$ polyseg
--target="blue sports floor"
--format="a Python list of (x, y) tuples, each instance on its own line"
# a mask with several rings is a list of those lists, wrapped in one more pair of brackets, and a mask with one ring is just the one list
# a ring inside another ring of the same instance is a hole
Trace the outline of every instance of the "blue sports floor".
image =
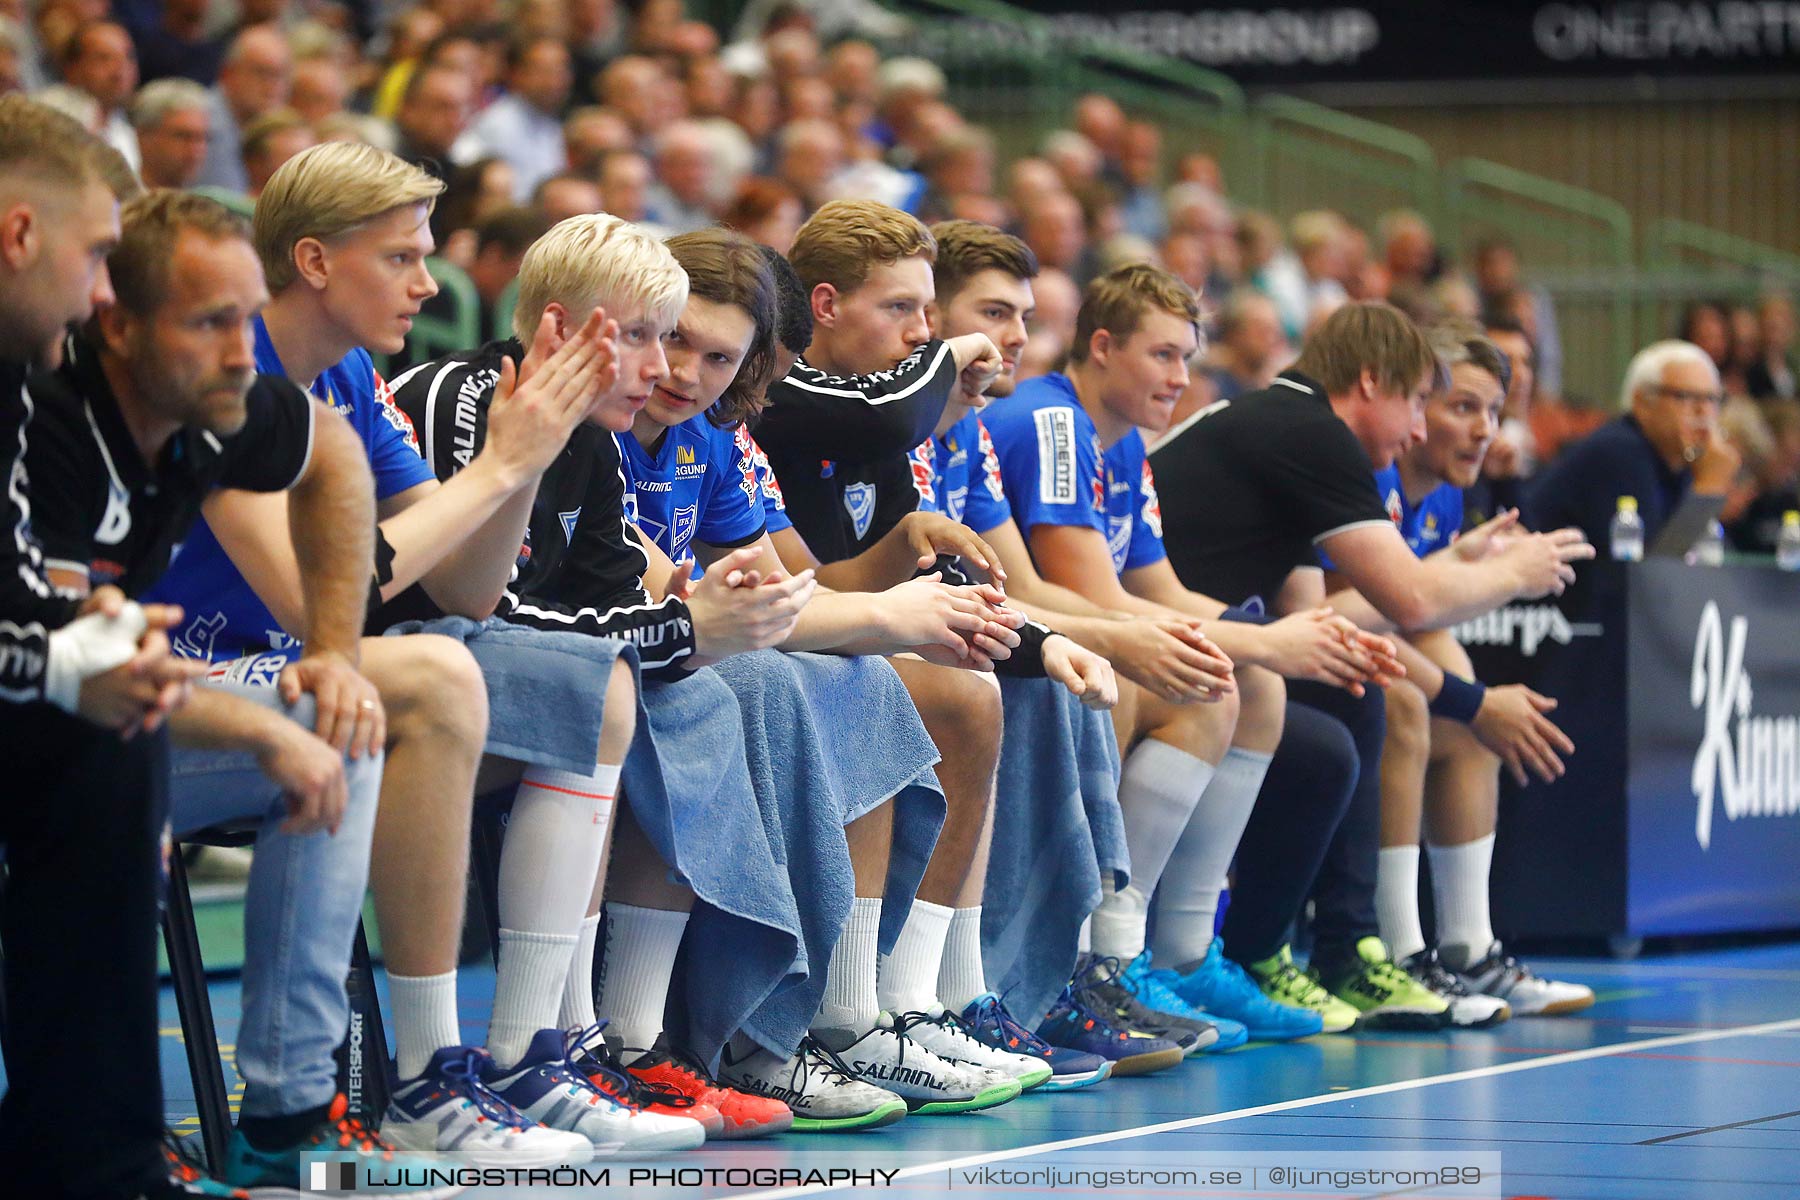
[[(1595, 1008), (1574, 1017), (1516, 1019), (1488, 1032), (1317, 1037), (1291, 1045), (1257, 1045), (1191, 1060), (1164, 1075), (1111, 1081), (1081, 1092), (1031, 1096), (983, 1115), (911, 1118), (887, 1129), (859, 1135), (785, 1135), (767, 1144), (738, 1144), (767, 1154), (757, 1161), (825, 1167), (856, 1157), (906, 1169), (892, 1190), (899, 1195), (947, 1195), (953, 1172), (1024, 1160), (1065, 1166), (1168, 1162), (1167, 1154), (1223, 1151), (1277, 1164), (1283, 1154), (1329, 1152), (1427, 1153), (1451, 1163), (1457, 1151), (1499, 1153), (1504, 1183), (1492, 1196), (1635, 1200), (1800, 1198), (1800, 942), (1617, 962), (1602, 960), (1533, 960), (1546, 973), (1586, 982), (1599, 994)], [(165, 991), (164, 1063), (171, 1125), (187, 1131), (197, 1127), (172, 998)], [(1437, 1196), (1465, 1193), (1388, 1187), (1279, 1189), (1167, 1191), (1113, 1188), (1125, 1195)], [(462, 975), (464, 1029), (470, 1042), (481, 1041), (493, 973), (473, 968)], [(956, 1195), (1006, 1197), (1053, 1194), (1035, 1186), (983, 1185), (967, 1174), (953, 1180)], [(224, 1041), (235, 1031), (237, 984), (217, 981), (213, 998)], [(693, 1196), (800, 1194), (715, 1187), (678, 1193)], [(682, 1167), (726, 1160), (710, 1148), (679, 1158)], [(511, 1194), (549, 1196), (569, 1191), (533, 1189)], [(649, 1195), (615, 1187), (608, 1195)]]

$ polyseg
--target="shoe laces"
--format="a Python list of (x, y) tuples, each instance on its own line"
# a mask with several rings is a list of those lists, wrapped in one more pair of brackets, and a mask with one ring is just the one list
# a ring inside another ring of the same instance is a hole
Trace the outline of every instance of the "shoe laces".
[(564, 1051), (566, 1067), (580, 1080), (604, 1093), (609, 1099), (634, 1112), (654, 1104), (674, 1108), (692, 1107), (695, 1101), (670, 1085), (645, 1080), (629, 1072), (614, 1055), (602, 1036), (608, 1020), (602, 1019), (595, 1024), (582, 1029), (565, 1033)]
[(1373, 962), (1366, 962), (1361, 973), (1365, 979), (1384, 989), (1391, 991), (1401, 990), (1415, 983), (1409, 974), (1390, 958)]
[(978, 1034), (992, 1029), (1008, 1049), (1018, 1047), (1029, 1053), (1040, 1055), (1049, 1054), (1052, 1050), (1051, 1045), (1016, 1021), (1004, 1005), (1004, 996), (995, 996), (991, 994), (976, 1000), (973, 1016), (966, 1024)]
[(460, 1095), (474, 1106), (479, 1116), (508, 1128), (523, 1129), (533, 1123), (525, 1115), (489, 1087), (481, 1077), (482, 1064), (491, 1060), (490, 1056), (480, 1048), (468, 1047), (460, 1059), (448, 1059), (441, 1066), (441, 1076), (449, 1083), (452, 1093)]
[(1324, 997), (1329, 993), (1317, 979), (1303, 971), (1290, 960), (1284, 960), (1268, 979), (1268, 986), (1284, 994), (1291, 995), (1295, 1003), (1310, 1007), (1323, 1003)]
[(802, 1039), (798, 1049), (795, 1066), (790, 1074), (789, 1083), (796, 1094), (804, 1094), (807, 1084), (815, 1069), (831, 1087), (840, 1087), (858, 1082), (854, 1074), (838, 1053), (832, 1050), (809, 1034)]
[(349, 1115), (347, 1097), (342, 1093), (338, 1093), (331, 1103), (327, 1117), (330, 1127), (334, 1131), (337, 1148), (341, 1150), (354, 1150), (361, 1153), (380, 1153), (386, 1159), (392, 1159), (396, 1149), (363, 1123), (359, 1118)]
[(1129, 1036), (1107, 1021), (1104, 1015), (1081, 999), (1073, 985), (1066, 985), (1059, 999), (1059, 1005), (1068, 1007), (1076, 1021), (1090, 1027), (1096, 1035), (1107, 1038), (1121, 1039)]
[[(661, 1041), (656, 1045), (646, 1050), (633, 1066), (650, 1067), (659, 1066), (677, 1075), (703, 1094), (720, 1090), (720, 1084), (697, 1056), (685, 1049)], [(634, 1074), (633, 1078), (640, 1083), (667, 1090), (675, 1090), (673, 1086), (645, 1080)], [(693, 1099), (677, 1090), (676, 1094), (695, 1103)]]
[(1458, 997), (1466, 997), (1471, 994), (1466, 985), (1443, 965), (1435, 949), (1427, 949), (1409, 960), (1408, 968), (1418, 981), (1432, 991)]
[(1147, 970), (1121, 976), (1122, 985), (1152, 1010), (1186, 1019), (1199, 1019), (1200, 1012)]

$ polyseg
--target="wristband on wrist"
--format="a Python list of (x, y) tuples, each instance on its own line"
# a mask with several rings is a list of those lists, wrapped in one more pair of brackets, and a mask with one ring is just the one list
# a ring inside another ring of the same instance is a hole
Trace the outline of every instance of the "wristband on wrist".
[(1442, 686), (1437, 696), (1430, 701), (1428, 707), (1432, 715), (1456, 721), (1466, 725), (1474, 720), (1484, 700), (1486, 689), (1483, 684), (1445, 672)]

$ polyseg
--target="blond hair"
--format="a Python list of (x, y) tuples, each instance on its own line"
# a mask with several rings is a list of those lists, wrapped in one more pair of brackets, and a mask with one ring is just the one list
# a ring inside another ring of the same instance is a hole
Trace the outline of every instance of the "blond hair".
[(1436, 375), (1438, 359), (1429, 340), (1411, 318), (1387, 303), (1372, 301), (1346, 303), (1333, 312), (1306, 340), (1293, 369), (1319, 382), (1330, 396), (1351, 392), (1358, 384), (1365, 369), (1373, 373), (1379, 386), (1385, 391), (1410, 390)]
[(799, 230), (787, 257), (809, 292), (821, 283), (830, 283), (840, 292), (852, 292), (863, 284), (874, 266), (892, 264), (911, 257), (921, 257), (934, 265), (938, 248), (930, 230), (918, 219), (889, 205), (869, 200), (838, 200), (825, 203)]
[(688, 296), (688, 277), (667, 247), (640, 227), (608, 213), (574, 215), (558, 223), (534, 243), (523, 258), (518, 277), (518, 296), (513, 319), (514, 331), (522, 342), (529, 344), (546, 309), (552, 302), (562, 305), (573, 317), (582, 318), (596, 306), (603, 306), (614, 316), (640, 303), (657, 322), (672, 325), (679, 317)]
[(305, 238), (324, 240), (350, 232), (394, 210), (424, 202), (429, 212), (445, 184), (387, 151), (357, 143), (335, 142), (314, 146), (293, 157), (276, 170), (256, 202), (253, 220), (254, 242), (271, 292), (278, 292), (299, 277), (293, 258), (296, 245)]
[(1093, 335), (1100, 330), (1107, 330), (1117, 342), (1127, 341), (1137, 330), (1148, 312), (1159, 309), (1192, 324), (1198, 337), (1201, 308), (1194, 290), (1172, 273), (1146, 263), (1133, 263), (1113, 270), (1089, 283), (1078, 310), (1074, 339), (1068, 352), (1071, 363), (1082, 363), (1088, 359)]

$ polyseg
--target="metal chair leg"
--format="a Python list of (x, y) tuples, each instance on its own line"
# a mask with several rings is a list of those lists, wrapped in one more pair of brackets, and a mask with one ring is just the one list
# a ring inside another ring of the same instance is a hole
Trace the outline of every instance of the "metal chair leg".
[(170, 856), (168, 899), (163, 919), (163, 932), (196, 1100), (207, 1162), (216, 1171), (222, 1167), (232, 1126), (226, 1088), (185, 866), (178, 852)]

